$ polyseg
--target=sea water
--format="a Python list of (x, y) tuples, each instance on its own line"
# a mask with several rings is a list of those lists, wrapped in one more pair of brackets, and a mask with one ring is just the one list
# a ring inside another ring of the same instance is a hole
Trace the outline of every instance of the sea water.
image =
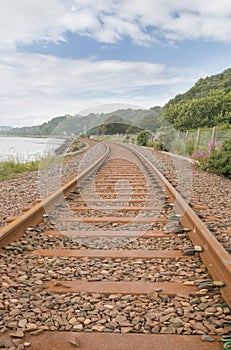
[(13, 160), (22, 162), (39, 159), (43, 156), (48, 156), (46, 155), (54, 154), (55, 149), (57, 149), (64, 141), (63, 139), (47, 138), (42, 138), (20, 137), (16, 137), (0, 136), (0, 161), (9, 160)]

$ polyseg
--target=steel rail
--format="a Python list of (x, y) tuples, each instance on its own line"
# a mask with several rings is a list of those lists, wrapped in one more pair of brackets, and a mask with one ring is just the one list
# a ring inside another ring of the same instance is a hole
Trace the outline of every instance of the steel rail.
[(18, 217), (9, 224), (4, 227), (0, 230), (0, 250), (9, 243), (23, 236), (24, 230), (30, 226), (35, 226), (41, 222), (43, 218), (42, 216), (45, 212), (53, 209), (55, 205), (62, 201), (63, 198), (76, 188), (77, 182), (81, 181), (87, 176), (102, 162), (106, 159), (109, 153), (109, 147), (105, 144), (105, 153), (97, 160), (90, 166), (80, 174), (66, 184), (60, 188), (23, 214)]
[[(36, 350), (42, 349), (52, 349), (61, 350), (76, 347), (87, 350), (105, 350), (109, 348), (116, 350), (145, 349), (159, 350), (161, 348), (176, 348), (180, 350), (208, 349), (208, 343), (202, 340), (199, 334), (168, 334), (161, 331), (157, 334), (143, 334), (136, 331), (132, 334), (108, 334), (101, 330), (95, 332), (93, 327), (91, 333), (83, 331), (77, 332), (61, 331), (59, 321), (56, 331), (42, 332), (35, 334), (28, 331), (25, 332), (23, 341), (31, 342), (32, 348)], [(197, 295), (197, 287), (173, 282), (110, 281), (84, 280), (78, 278), (73, 280), (60, 280), (47, 280), (41, 288), (45, 287), (48, 293), (66, 294), (75, 293), (102, 294), (141, 295), (145, 294), (146, 298), (155, 299), (160, 295), (174, 296), (179, 294), (180, 298), (189, 298)], [(108, 249), (104, 250), (98, 249), (76, 249), (64, 247), (60, 249), (50, 249), (50, 244), (43, 249), (27, 252), (26, 256), (32, 254), (41, 257), (57, 256), (69, 258), (94, 257), (102, 258), (109, 257), (109, 259), (117, 258), (124, 259), (135, 257), (139, 259), (162, 258), (191, 259), (192, 257), (184, 255), (181, 250), (152, 250), (134, 249), (126, 250)], [(76, 188), (78, 181), (82, 181), (89, 175), (91, 176), (106, 159), (110, 151), (110, 144), (105, 143), (105, 153), (100, 159), (74, 179), (33, 208), (21, 216), (21, 227), (16, 221), (0, 230), (0, 245), (1, 243), (1, 233), (15, 223), (14, 230), (10, 233), (11, 239), (15, 239), (17, 235), (30, 225), (37, 223), (43, 219), (42, 215), (47, 208), (47, 213), (72, 190)], [(147, 175), (152, 169), (154, 174), (163, 184), (171, 203), (175, 202), (174, 210), (181, 215), (182, 225), (191, 229), (192, 240), (194, 244), (203, 246), (201, 256), (205, 255), (205, 262), (208, 253), (212, 250), (200, 236), (200, 229), (207, 234), (205, 223), (201, 227), (197, 222), (197, 217), (192, 210), (163, 175), (138, 151), (130, 150), (140, 159), (143, 166), (148, 170)], [(209, 344), (209, 349), (217, 350), (224, 346), (219, 341), (219, 332)], [(25, 220), (29, 213), (32, 221)], [(209, 264), (212, 264), (210, 255), (208, 255)], [(214, 260), (214, 268), (217, 269), (216, 260)], [(8, 333), (4, 335), (7, 341)], [(66, 313), (66, 306), (62, 312)], [(37, 265), (37, 259), (33, 260)], [(226, 285), (221, 291), (225, 291)], [(110, 236), (110, 231), (106, 231)], [(152, 292), (157, 290), (157, 294)], [(106, 303), (106, 299), (101, 300)], [(104, 318), (101, 314), (100, 319)]]
[(214, 281), (221, 281), (225, 284), (220, 289), (221, 294), (229, 307), (231, 307), (231, 257), (210, 231), (205, 224), (195, 213), (179, 193), (156, 167), (138, 151), (130, 148), (137, 156), (141, 158), (147, 163), (148, 163), (153, 170), (155, 174), (164, 185), (166, 189), (166, 195), (169, 196), (169, 201), (174, 204), (174, 210), (176, 214), (181, 214), (180, 221), (183, 227), (191, 229), (188, 234), (193, 244), (201, 246), (203, 250), (200, 255)]
[[(201, 246), (203, 250), (200, 254), (202, 259), (206, 265), (209, 272), (214, 280), (222, 281), (224, 285), (220, 290), (227, 304), (231, 307), (231, 260), (230, 256), (209, 230), (205, 224), (194, 212), (176, 190), (156, 167), (138, 151), (128, 146), (122, 145), (128, 148), (140, 158), (144, 160), (151, 167), (155, 174), (164, 185), (166, 189), (166, 193), (170, 198), (170, 202), (174, 203), (174, 209), (176, 213), (181, 215), (180, 220), (183, 226), (188, 228), (191, 230), (188, 234), (193, 244)], [(87, 169), (60, 189), (56, 191), (38, 204), (20, 216), (11, 223), (1, 229), (0, 230), (0, 249), (9, 243), (21, 237), (25, 229), (32, 225), (36, 225), (42, 220), (42, 216), (45, 212), (45, 207), (47, 211), (52, 210), (57, 203), (58, 203), (74, 189), (75, 189), (78, 181), (82, 181), (92, 170), (105, 160), (109, 153), (109, 146), (105, 144), (105, 153)]]

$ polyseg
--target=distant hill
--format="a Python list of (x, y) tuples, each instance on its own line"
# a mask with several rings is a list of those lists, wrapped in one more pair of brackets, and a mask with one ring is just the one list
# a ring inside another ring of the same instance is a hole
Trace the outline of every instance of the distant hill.
[(13, 127), (9, 126), (0, 126), (0, 131), (7, 131), (11, 129)]
[(137, 109), (139, 110), (127, 109), (116, 110), (110, 113), (91, 113), (85, 116), (75, 115), (67, 115), (56, 117), (40, 125), (28, 127), (15, 128), (3, 126), (0, 126), (0, 135), (30, 136), (59, 136), (78, 135), (89, 130), (100, 130), (99, 126), (102, 125), (115, 116), (122, 118), (122, 123), (126, 126), (134, 126), (152, 131), (156, 131), (162, 124), (164, 118), (178, 130), (184, 130), (202, 127), (210, 127), (221, 124), (231, 124), (231, 67), (222, 73), (199, 79), (193, 87), (183, 94), (178, 94), (163, 107), (155, 106), (147, 110)]
[(96, 114), (92, 113), (86, 116), (74, 115), (76, 116), (68, 115), (53, 118), (49, 121), (39, 125), (29, 127), (13, 128), (5, 130), (0, 130), (0, 133), (5, 135), (26, 136), (59, 136), (78, 135), (86, 132), (91, 129), (96, 128), (101, 125), (105, 123), (115, 117), (120, 118), (127, 127), (131, 126), (144, 127), (142, 128), (148, 127), (146, 120), (148, 115), (149, 119), (149, 125), (151, 119), (155, 120), (160, 114), (162, 110), (160, 106), (151, 108), (150, 110), (144, 110), (140, 109), (136, 110), (130, 109), (124, 109), (118, 110), (108, 113), (104, 113)]
[(164, 106), (162, 116), (168, 120), (172, 125), (178, 129), (184, 130), (193, 128), (204, 127), (210, 127), (216, 125), (227, 123), (231, 124), (231, 67), (222, 73), (199, 79), (195, 85), (183, 94), (179, 94), (174, 98), (172, 99)]

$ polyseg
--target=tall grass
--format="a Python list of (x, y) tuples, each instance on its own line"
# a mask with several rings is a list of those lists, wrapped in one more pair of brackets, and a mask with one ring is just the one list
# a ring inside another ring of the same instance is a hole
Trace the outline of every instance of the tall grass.
[(58, 156), (49, 155), (47, 156), (25, 162), (22, 161), (18, 158), (9, 157), (9, 159), (4, 161), (0, 161), (0, 181), (12, 179), (18, 177), (20, 173), (26, 172), (29, 171), (36, 171), (40, 169), (44, 169), (53, 164), (60, 162), (60, 157)]
[(33, 171), (38, 170), (39, 166), (39, 160), (36, 160), (25, 163), (19, 162), (12, 159), (11, 159), (4, 161), (0, 162), (0, 180), (8, 180), (17, 177), (19, 173), (21, 173), (27, 171)]

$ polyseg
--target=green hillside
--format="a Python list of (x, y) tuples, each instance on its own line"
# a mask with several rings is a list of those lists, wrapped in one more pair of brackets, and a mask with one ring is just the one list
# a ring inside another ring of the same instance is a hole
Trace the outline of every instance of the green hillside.
[(175, 128), (182, 130), (191, 129), (201, 127), (210, 127), (221, 124), (231, 123), (231, 67), (222, 73), (208, 77), (199, 79), (195, 85), (184, 94), (179, 94), (165, 105), (162, 116), (170, 122)]
[[(92, 113), (86, 116), (74, 115), (76, 116), (68, 115), (54, 118), (40, 125), (33, 126), (29, 127), (13, 128), (5, 130), (0, 130), (0, 134), (6, 135), (25, 136), (47, 136), (52, 135), (56, 136), (77, 135), (84, 133), (91, 129), (95, 128), (96, 129), (100, 126), (106, 123), (110, 123), (111, 118), (120, 118), (123, 123), (126, 124), (126, 130), (130, 126), (142, 127), (147, 128), (152, 120), (153, 124), (161, 112), (161, 107), (157, 106), (152, 108), (149, 111), (140, 109), (136, 110), (130, 109), (123, 109), (104, 114), (105, 113), (96, 114)], [(148, 121), (146, 120), (148, 115)]]
[(177, 95), (172, 99), (162, 108), (158, 106), (153, 107), (148, 110), (121, 109), (110, 113), (92, 113), (85, 116), (75, 115), (67, 115), (54, 118), (47, 122), (36, 126), (17, 128), (12, 128), (0, 127), (0, 134), (8, 135), (29, 136), (65, 135), (78, 135), (92, 129), (96, 129), (107, 121), (107, 119), (116, 116), (122, 118), (124, 124), (137, 126), (155, 132), (166, 120), (177, 129), (182, 131), (190, 129), (195, 129), (199, 127), (212, 127), (216, 125), (227, 124), (231, 124), (231, 67), (223, 72), (209, 77), (199, 79), (197, 83), (185, 93)]

